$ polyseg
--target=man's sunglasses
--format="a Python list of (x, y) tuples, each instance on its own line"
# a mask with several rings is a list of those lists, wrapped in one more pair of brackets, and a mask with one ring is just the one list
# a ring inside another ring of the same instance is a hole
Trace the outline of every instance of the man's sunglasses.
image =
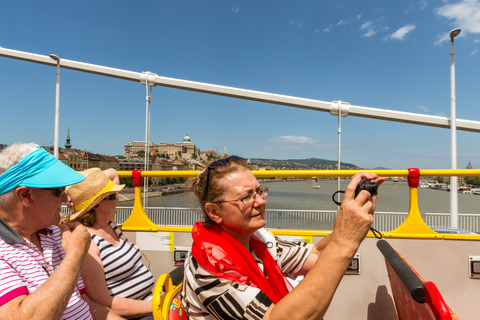
[(65, 192), (66, 187), (60, 187), (56, 188), (44, 188), (45, 190), (49, 190), (54, 192), (54, 193), (57, 197), (61, 197)]
[(114, 194), (111, 194), (104, 198), (104, 200), (109, 200), (113, 201), (117, 199), (117, 193), (112, 193)]

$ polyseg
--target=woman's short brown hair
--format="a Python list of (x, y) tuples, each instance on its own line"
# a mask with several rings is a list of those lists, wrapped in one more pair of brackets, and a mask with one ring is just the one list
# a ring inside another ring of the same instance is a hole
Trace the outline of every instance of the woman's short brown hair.
[(223, 177), (233, 172), (244, 170), (251, 170), (246, 160), (237, 156), (231, 156), (227, 158), (213, 161), (200, 173), (196, 177), (188, 179), (188, 188), (195, 196), (202, 210), (204, 220), (209, 223), (213, 222), (208, 215), (205, 209), (205, 205), (207, 202), (211, 202), (219, 197), (226, 191), (220, 182)]
[(68, 222), (79, 222), (83, 225), (87, 227), (92, 227), (96, 225), (96, 213), (93, 207), (92, 209), (86, 212), (80, 216), (73, 219), (72, 220), (68, 219)]

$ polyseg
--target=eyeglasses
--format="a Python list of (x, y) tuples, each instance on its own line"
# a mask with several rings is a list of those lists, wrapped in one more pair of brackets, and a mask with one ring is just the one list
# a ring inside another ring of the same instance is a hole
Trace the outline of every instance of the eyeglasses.
[(256, 199), (257, 194), (258, 195), (263, 199), (265, 199), (268, 194), (268, 188), (266, 187), (261, 187), (258, 191), (249, 193), (240, 199), (226, 200), (212, 202), (215, 203), (219, 203), (230, 202), (239, 201), (243, 203), (244, 205), (254, 203)]
[(207, 201), (208, 197), (210, 171), (214, 169), (217, 169), (229, 166), (231, 162), (237, 162), (241, 163), (247, 161), (243, 158), (238, 156), (230, 156), (229, 158), (217, 160), (211, 163), (207, 168), (207, 175), (205, 188), (205, 192), (204, 201)]
[(112, 194), (111, 194), (104, 198), (104, 200), (109, 200), (113, 201), (117, 199), (117, 195), (118, 194), (114, 193)]
[(61, 197), (65, 192), (66, 187), (60, 187), (56, 188), (44, 188), (45, 190), (49, 190), (54, 192), (54, 193), (57, 197)]

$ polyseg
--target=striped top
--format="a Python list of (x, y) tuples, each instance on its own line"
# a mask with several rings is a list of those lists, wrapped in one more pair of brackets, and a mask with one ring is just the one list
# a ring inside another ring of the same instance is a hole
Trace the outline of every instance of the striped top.
[[(62, 240), (59, 227), (53, 226), (49, 228), (49, 234), (43, 230), (38, 232), (42, 249), (44, 254), (43, 257), (35, 245), (26, 240), (20, 243), (8, 243), (2, 238), (0, 238), (0, 306), (22, 295), (32, 293), (39, 289), (49, 278), (58, 267), (65, 256), (62, 246)], [(66, 320), (92, 320), (88, 304), (83, 300), (81, 295), (85, 293), (84, 283), (79, 276), (77, 284), (64, 312), (61, 319)]]
[(98, 246), (100, 258), (102, 262), (105, 274), (105, 280), (111, 296), (115, 296), (139, 300), (150, 300), (152, 297), (152, 292), (154, 284), (154, 280), (153, 276), (150, 272), (143, 264), (141, 260), (142, 256), (138, 247), (128, 241), (123, 235), (120, 229), (113, 223), (109, 222), (110, 225), (119, 237), (120, 243), (116, 245), (111, 244), (102, 238), (96, 235), (91, 233), (91, 240)]
[[(185, 262), (185, 274), (182, 294), (184, 307), (190, 319), (198, 320), (229, 319), (251, 319), (258, 320), (262, 319), (266, 311), (273, 302), (258, 288), (249, 286), (245, 284), (224, 279), (213, 275), (200, 266), (189, 252)], [(268, 250), (276, 260), (282, 271), (287, 277), (292, 278), (299, 272), (311, 250), (312, 246), (304, 242), (292, 242), (279, 239), (265, 229), (260, 229), (255, 234), (266, 246)], [(263, 263), (257, 256), (254, 251), (249, 250), (263, 272)]]

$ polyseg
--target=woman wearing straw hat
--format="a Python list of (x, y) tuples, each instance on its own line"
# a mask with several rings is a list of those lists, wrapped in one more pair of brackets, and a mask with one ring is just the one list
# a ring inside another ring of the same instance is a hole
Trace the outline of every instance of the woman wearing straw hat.
[(151, 299), (154, 282), (153, 276), (140, 260), (142, 256), (139, 249), (125, 238), (115, 222), (116, 207), (118, 200), (118, 193), (125, 186), (115, 184), (98, 168), (91, 168), (80, 173), (87, 178), (83, 181), (66, 189), (75, 211), (69, 216), (69, 221), (77, 221), (86, 226), (91, 235), (92, 242), (82, 270), (82, 277), (85, 284), (87, 295), (93, 300), (111, 309), (120, 315), (130, 319), (153, 319)]

